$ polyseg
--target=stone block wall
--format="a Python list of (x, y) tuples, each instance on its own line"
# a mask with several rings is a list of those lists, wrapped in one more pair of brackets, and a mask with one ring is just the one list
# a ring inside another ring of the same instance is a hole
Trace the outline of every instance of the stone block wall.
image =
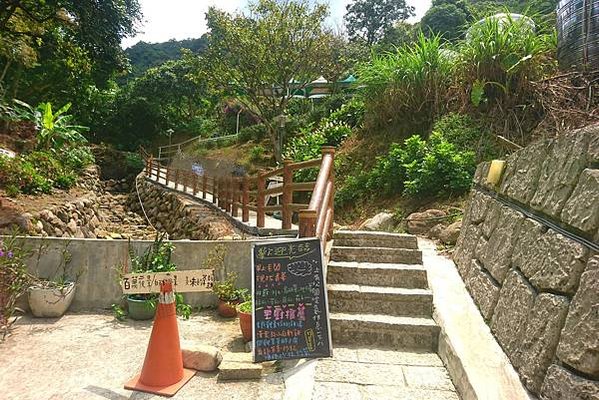
[(540, 141), (511, 155), (507, 160), (501, 181), (495, 188), (485, 182), (490, 163), (479, 164), (454, 255), (454, 260), (467, 288), (495, 337), (506, 353), (528, 390), (543, 399), (599, 399), (599, 129), (599, 128), (595, 125), (558, 138)]
[[(186, 196), (145, 179), (143, 173), (137, 178), (137, 184), (131, 193), (128, 204), (129, 208), (133, 211), (144, 215), (139, 200), (141, 198), (145, 212), (152, 223), (159, 231), (167, 231), (172, 239), (213, 240), (223, 238), (237, 238), (243, 235), (235, 225), (221, 213), (210, 206), (190, 199)], [(139, 191), (139, 199), (137, 191)]]

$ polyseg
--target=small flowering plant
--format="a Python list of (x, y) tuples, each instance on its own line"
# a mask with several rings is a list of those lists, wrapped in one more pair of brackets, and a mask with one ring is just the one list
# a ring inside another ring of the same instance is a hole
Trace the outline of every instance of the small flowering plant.
[(0, 335), (3, 339), (14, 321), (10, 321), (16, 309), (16, 300), (27, 291), (27, 289), (35, 279), (28, 271), (25, 261), (32, 253), (24, 248), (22, 240), (19, 239), (16, 233), (6, 238), (0, 238)]

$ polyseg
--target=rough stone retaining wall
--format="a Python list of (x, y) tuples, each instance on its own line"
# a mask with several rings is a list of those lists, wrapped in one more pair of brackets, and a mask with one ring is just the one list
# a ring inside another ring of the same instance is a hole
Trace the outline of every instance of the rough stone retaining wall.
[(101, 237), (102, 233), (100, 229), (103, 219), (99, 209), (98, 199), (96, 194), (100, 189), (100, 185), (97, 168), (92, 168), (84, 171), (81, 177), (79, 186), (89, 191), (88, 194), (71, 202), (60, 205), (31, 214), (22, 214), (19, 220), (19, 225), (25, 230), (36, 235), (58, 237), (93, 238)]
[[(160, 185), (155, 184), (145, 179), (143, 173), (137, 179), (137, 186), (146, 214), (154, 226), (160, 231), (167, 231), (172, 239), (213, 240), (223, 238), (231, 238), (235, 236), (241, 236), (241, 232), (226, 218), (220, 212), (209, 206), (192, 200), (181, 194)], [(143, 213), (135, 187), (134, 187), (130, 197), (128, 205), (130, 209), (143, 215)]]
[(454, 256), (459, 271), (470, 293), (491, 330), (529, 390), (543, 399), (599, 399), (599, 235), (599, 124), (555, 139), (540, 141), (508, 157), (501, 182), (495, 189), (486, 183), (489, 162), (479, 165)]

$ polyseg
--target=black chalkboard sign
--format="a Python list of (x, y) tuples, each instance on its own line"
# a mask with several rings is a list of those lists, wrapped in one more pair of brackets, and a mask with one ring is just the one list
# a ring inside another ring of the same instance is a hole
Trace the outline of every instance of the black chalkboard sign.
[(287, 359), (331, 357), (332, 353), (326, 286), (323, 270), (323, 259), (321, 245), (319, 239), (297, 239), (290, 241), (273, 241), (266, 243), (260, 243), (253, 246), (252, 268), (253, 320), (253, 349), (255, 362)]

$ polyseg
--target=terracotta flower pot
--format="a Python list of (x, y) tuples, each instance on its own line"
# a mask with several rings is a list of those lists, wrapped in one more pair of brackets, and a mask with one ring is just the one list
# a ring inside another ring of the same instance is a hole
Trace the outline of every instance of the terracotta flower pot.
[(246, 342), (248, 342), (252, 340), (252, 324), (253, 326), (252, 314), (250, 313), (239, 312), (239, 318), (240, 326), (245, 343)]
[(223, 317), (227, 318), (231, 318), (236, 316), (237, 314), (236, 306), (239, 302), (238, 301), (228, 302), (219, 299), (217, 309), (218, 314)]

